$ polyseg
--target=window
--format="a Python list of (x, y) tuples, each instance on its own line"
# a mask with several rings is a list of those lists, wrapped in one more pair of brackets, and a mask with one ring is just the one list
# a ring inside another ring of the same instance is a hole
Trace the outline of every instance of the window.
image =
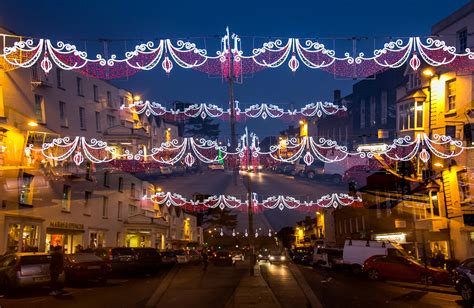
[(451, 125), (447, 125), (445, 129), (446, 129), (445, 134), (445, 135), (450, 137), (454, 139), (456, 138), (456, 126)]
[(136, 191), (135, 187), (135, 183), (131, 183), (130, 196), (130, 197), (135, 198)]
[(97, 112), (96, 110), (95, 114), (95, 118), (96, 130), (97, 132), (101, 132), (101, 125), (100, 116), (100, 112)]
[(135, 205), (129, 204), (129, 216), (131, 216), (135, 215), (136, 211), (136, 209), (137, 209)]
[(108, 204), (109, 198), (105, 196), (103, 196), (102, 213), (102, 218), (107, 218), (108, 216)]
[(467, 36), (468, 36), (467, 32), (467, 28), (465, 28), (460, 30), (456, 33), (457, 39), (457, 48), (459, 53), (464, 53), (467, 47)]
[(423, 102), (413, 102), (415, 101), (402, 104), (398, 105), (398, 115), (399, 119), (398, 120), (399, 130), (403, 130), (416, 129), (423, 128), (423, 108), (424, 110)]
[(117, 219), (120, 220), (122, 220), (122, 211), (123, 203), (122, 201), (118, 201), (117, 215)]
[(83, 96), (83, 89), (82, 78), (78, 77), (76, 79), (77, 95), (79, 96)]
[(112, 103), (112, 99), (111, 92), (109, 91), (107, 91), (107, 106), (112, 107), (113, 107)]
[(84, 215), (90, 215), (91, 211), (90, 205), (92, 196), (92, 192), (89, 191), (85, 191), (84, 200)]
[(370, 99), (370, 126), (372, 127), (376, 125), (376, 103), (375, 96), (371, 96)]
[(59, 109), (60, 121), (60, 125), (64, 127), (68, 127), (68, 120), (66, 110), (66, 103), (61, 101), (59, 103)]
[(97, 85), (93, 85), (93, 98), (95, 102), (99, 102), (99, 98), (98, 87)]
[(32, 204), (33, 192), (31, 188), (31, 186), (34, 176), (25, 172), (24, 172), (22, 177), (20, 179), (21, 182), (20, 185), (19, 204), (26, 204), (30, 205)]
[(120, 107), (123, 106), (125, 106), (125, 98), (122, 96), (120, 96)]
[(361, 100), (360, 105), (360, 128), (365, 128), (365, 100)]
[(115, 126), (115, 118), (116, 120), (115, 116), (107, 115), (107, 123), (109, 128)]
[(409, 75), (409, 89), (413, 89), (421, 86), (421, 81), (420, 74), (421, 73), (417, 72)]
[(468, 173), (464, 170), (460, 172), (458, 172), (458, 186), (460, 194), (460, 201), (463, 202), (470, 198), (470, 190)]
[(71, 186), (67, 185), (63, 185), (62, 204), (62, 210), (65, 211), (69, 212), (70, 211), (71, 193)]
[(109, 172), (105, 171), (104, 174), (103, 180), (103, 184), (105, 187), (109, 187)]
[(81, 107), (79, 107), (79, 112), (80, 128), (81, 130), (85, 130), (86, 128), (86, 121), (85, 108)]
[(381, 94), (381, 123), (382, 125), (387, 124), (388, 110), (388, 100), (387, 91), (382, 91)]
[(118, 182), (118, 190), (119, 192), (123, 192), (123, 177), (119, 177)]
[(35, 114), (36, 120), (40, 123), (44, 123), (45, 121), (44, 99), (45, 98), (41, 95), (39, 95), (35, 94)]
[(63, 78), (62, 71), (58, 66), (56, 69), (57, 85), (58, 88), (63, 89)]
[(456, 85), (455, 83), (456, 79), (453, 79), (446, 82), (446, 97), (447, 109), (448, 111), (453, 110), (455, 110), (456, 90)]

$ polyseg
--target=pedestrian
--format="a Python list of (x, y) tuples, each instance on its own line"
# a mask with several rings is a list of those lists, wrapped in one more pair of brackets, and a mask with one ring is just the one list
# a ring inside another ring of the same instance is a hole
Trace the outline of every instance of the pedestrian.
[(207, 271), (207, 268), (209, 263), (208, 259), (209, 257), (207, 252), (204, 248), (201, 252), (202, 259), (203, 265), (203, 270), (206, 271)]
[(64, 268), (64, 257), (62, 251), (62, 247), (60, 246), (54, 246), (51, 253), (50, 274), (51, 291), (50, 295), (55, 296), (60, 295), (61, 293), (61, 289), (58, 281), (59, 279), (60, 274), (63, 272)]

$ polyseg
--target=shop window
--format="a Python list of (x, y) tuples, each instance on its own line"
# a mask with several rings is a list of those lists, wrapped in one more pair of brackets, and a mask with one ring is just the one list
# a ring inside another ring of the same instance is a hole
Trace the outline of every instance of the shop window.
[(10, 252), (15, 252), (19, 251), (20, 238), (20, 234), (21, 228), (20, 224), (10, 224), (8, 230), (7, 246), (7, 250)]
[(38, 241), (39, 233), (38, 226), (36, 225), (26, 225), (23, 227), (22, 240), (22, 251), (27, 252), (38, 252)]
[(71, 186), (67, 185), (63, 185), (62, 202), (62, 210), (65, 211), (69, 212), (70, 211), (71, 199)]

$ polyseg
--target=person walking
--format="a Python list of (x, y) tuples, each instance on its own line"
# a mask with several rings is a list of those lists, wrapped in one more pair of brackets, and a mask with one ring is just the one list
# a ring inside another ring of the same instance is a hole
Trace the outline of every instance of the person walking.
[(62, 251), (62, 247), (60, 246), (54, 246), (51, 253), (50, 274), (51, 291), (50, 295), (55, 296), (60, 295), (61, 293), (61, 289), (58, 281), (59, 279), (60, 274), (63, 272), (64, 268), (64, 257)]
[(206, 271), (207, 271), (207, 269), (209, 262), (208, 258), (209, 258), (207, 251), (203, 249), (201, 252), (201, 254), (203, 265), (203, 270)]

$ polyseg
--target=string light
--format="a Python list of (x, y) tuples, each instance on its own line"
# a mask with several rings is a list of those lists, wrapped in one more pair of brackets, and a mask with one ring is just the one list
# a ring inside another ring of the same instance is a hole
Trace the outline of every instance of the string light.
[[(276, 118), (280, 118), (284, 116), (301, 116), (310, 117), (326, 115), (333, 115), (340, 111), (347, 111), (346, 106), (339, 106), (329, 102), (319, 102), (308, 104), (298, 110), (296, 109), (289, 109), (285, 110), (278, 106), (271, 104), (256, 104), (242, 110), (237, 107), (235, 111), (238, 118), (244, 117), (253, 118), (259, 118), (266, 119), (267, 117)], [(137, 101), (127, 105), (122, 105), (120, 108), (136, 114), (144, 114), (147, 116), (161, 116), (168, 115), (178, 117), (190, 117), (194, 118), (199, 117), (204, 118), (209, 117), (214, 118), (218, 118), (231, 115), (231, 109), (225, 110), (215, 105), (209, 104), (194, 104), (188, 107), (183, 110), (169, 109), (156, 102), (144, 101)]]
[[(457, 53), (455, 46), (447, 46), (444, 41), (428, 37), (424, 43), (420, 37), (411, 37), (405, 40), (399, 39), (385, 43), (382, 49), (375, 49), (372, 56), (367, 56), (361, 52), (353, 57), (350, 52), (346, 52), (341, 56), (337, 56), (335, 50), (327, 49), (325, 45), (315, 40), (293, 38), (264, 42), (260, 48), (254, 48), (249, 56), (243, 53), (239, 35), (230, 34), (228, 28), (221, 40), (221, 49), (215, 52), (215, 56), (211, 56), (206, 49), (197, 47), (195, 43), (182, 40), (173, 42), (168, 38), (136, 45), (134, 50), (126, 52), (121, 59), (112, 53), (108, 59), (99, 54), (92, 58), (84, 51), (78, 50), (77, 46), (59, 41), (55, 45), (48, 39), (31, 39), (14, 41), (13, 46), (6, 46), (0, 55), (11, 68), (30, 67), (40, 61), (40, 66), (46, 74), (51, 70), (53, 63), (62, 69), (79, 71), (89, 76), (106, 79), (121, 78), (130, 76), (140, 71), (154, 69), (159, 63), (166, 74), (171, 74), (175, 64), (184, 69), (194, 69), (210, 75), (216, 75), (228, 78), (232, 72), (235, 77), (253, 74), (267, 68), (276, 68), (287, 62), (291, 71), (296, 72), (302, 64), (311, 69), (321, 69), (338, 76), (357, 78), (370, 76), (389, 68), (398, 68), (408, 63), (413, 70), (417, 70), (423, 61), (432, 66), (446, 66), (458, 70), (471, 70), (474, 58), (474, 53), (468, 48)], [(16, 38), (5, 34), (0, 34), (5, 38)]]

